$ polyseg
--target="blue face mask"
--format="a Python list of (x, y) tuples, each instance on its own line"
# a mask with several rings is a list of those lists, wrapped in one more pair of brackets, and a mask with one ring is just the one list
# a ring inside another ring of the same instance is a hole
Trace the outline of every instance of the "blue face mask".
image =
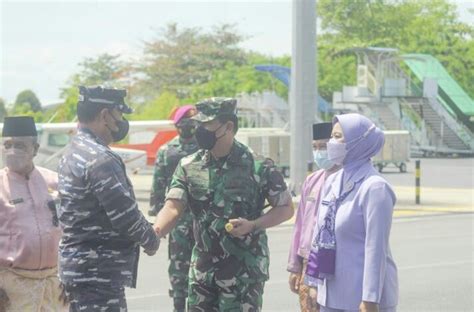
[(329, 159), (327, 150), (318, 150), (320, 149), (313, 151), (314, 161), (318, 167), (318, 168), (326, 170), (328, 170), (334, 167), (335, 163), (330, 160)]

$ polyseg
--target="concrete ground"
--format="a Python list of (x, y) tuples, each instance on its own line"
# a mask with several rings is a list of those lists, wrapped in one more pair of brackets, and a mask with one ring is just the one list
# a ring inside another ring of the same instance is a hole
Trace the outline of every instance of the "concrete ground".
[[(393, 186), (398, 199), (394, 216), (391, 238), (392, 252), (399, 268), (400, 290), (400, 302), (398, 311), (474, 311), (473, 297), (474, 263), (473, 231), (474, 225), (474, 159), (422, 159), (421, 182), (421, 205), (415, 205), (414, 174), (414, 160), (408, 164), (408, 172), (402, 174), (395, 168), (386, 168), (383, 174)], [(167, 271), (168, 266), (166, 241), (163, 241), (160, 251), (153, 258), (143, 254), (140, 262), (138, 287), (127, 291), (129, 311), (172, 311), (172, 303), (167, 291), (169, 286)], [(287, 282), (288, 274), (285, 270), (292, 229), (293, 219), (268, 231), (271, 260), (270, 270), (271, 278), (266, 284), (263, 311), (298, 311), (297, 297), (288, 290)], [(151, 175), (134, 175), (132, 179), (142, 211), (146, 213), (151, 179)]]

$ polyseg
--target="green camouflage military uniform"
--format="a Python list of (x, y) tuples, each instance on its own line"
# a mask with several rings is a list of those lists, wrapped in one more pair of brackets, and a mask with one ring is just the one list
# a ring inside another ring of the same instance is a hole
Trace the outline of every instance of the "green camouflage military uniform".
[[(168, 253), (170, 263), (168, 271), (171, 285), (170, 296), (174, 298), (186, 298), (188, 291), (188, 275), (192, 249), (194, 245), (194, 238), (192, 230), (192, 216), (187, 209), (177, 223), (176, 227), (172, 230), (169, 236)], [(166, 192), (176, 167), (182, 158), (195, 152), (199, 149), (195, 140), (187, 143), (182, 143), (178, 137), (167, 144), (160, 148), (155, 165), (150, 203), (153, 210), (158, 211), (163, 207)]]
[[(225, 224), (231, 219), (240, 217), (252, 220), (262, 216), (265, 199), (273, 206), (286, 205), (289, 200), (289, 195), (282, 176), (276, 169), (271, 160), (255, 161), (251, 151), (241, 143), (234, 141), (230, 154), (222, 159), (215, 160), (208, 151), (203, 150), (182, 159), (175, 172), (166, 199), (178, 199), (190, 207), (194, 220), (194, 235), (196, 243), (192, 253), (190, 274), (188, 306), (190, 311), (260, 311), (264, 284), (268, 279), (269, 253), (265, 231), (253, 232), (242, 238), (232, 237), (225, 229)], [(224, 103), (207, 103), (204, 108), (197, 105), (198, 110), (212, 116), (212, 105), (216, 106), (219, 114), (229, 111)], [(202, 114), (197, 114), (198, 118), (203, 118)]]

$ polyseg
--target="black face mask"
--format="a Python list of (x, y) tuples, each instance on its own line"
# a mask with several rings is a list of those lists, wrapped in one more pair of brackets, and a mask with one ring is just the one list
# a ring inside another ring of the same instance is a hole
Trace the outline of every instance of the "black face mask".
[(190, 139), (195, 134), (196, 130), (196, 128), (194, 127), (188, 126), (184, 126), (179, 128), (180, 132), (180, 137), (184, 139)]
[(110, 131), (112, 136), (113, 142), (118, 142), (124, 139), (127, 135), (129, 131), (129, 124), (128, 120), (125, 119), (119, 120), (116, 119), (112, 113), (111, 115), (115, 122), (116, 126), (118, 129), (117, 131), (113, 131), (109, 128)]
[(195, 135), (197, 126), (196, 123), (196, 122), (189, 120), (182, 120), (177, 126), (177, 127), (179, 130), (179, 134), (182, 139), (189, 139), (193, 137)]
[(214, 131), (212, 131), (205, 129), (201, 124), (197, 129), (195, 135), (198, 144), (202, 149), (211, 150), (216, 144), (218, 140), (218, 139), (222, 138), (225, 134), (219, 137), (216, 137), (216, 133), (220, 128), (224, 126), (224, 124), (218, 128)]

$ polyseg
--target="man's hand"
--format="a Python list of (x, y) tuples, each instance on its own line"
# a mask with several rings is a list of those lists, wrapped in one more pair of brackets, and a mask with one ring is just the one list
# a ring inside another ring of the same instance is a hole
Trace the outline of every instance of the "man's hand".
[(157, 225), (153, 225), (153, 228), (155, 232), (158, 237), (158, 238), (162, 238), (166, 239), (166, 235), (161, 236), (160, 234), (161, 230), (160, 229)]
[(152, 256), (155, 255), (157, 250), (144, 250), (144, 253), (148, 255), (148, 256)]
[(157, 236), (160, 237), (160, 229), (157, 225), (153, 225), (153, 228)]
[(159, 249), (160, 243), (160, 239), (159, 230), (158, 233), (155, 227), (153, 227), (154, 231), (156, 235), (157, 241), (157, 246), (153, 246), (157, 248), (147, 249), (144, 248), (144, 254), (145, 252), (148, 256), (152, 256), (155, 255), (157, 250)]
[(379, 311), (378, 304), (376, 303), (364, 301), (362, 301), (359, 307), (359, 311), (362, 312), (377, 312)]
[(309, 287), (308, 294), (308, 307), (313, 311), (319, 312), (320, 311), (320, 307), (318, 303), (317, 302), (317, 288), (311, 287)]
[(299, 293), (299, 289), (301, 278), (301, 274), (294, 273), (290, 273), (289, 280), (289, 284), (290, 290), (294, 293), (298, 294)]
[(157, 244), (156, 248), (150, 249), (144, 249), (144, 251), (148, 256), (152, 256), (156, 254), (156, 253), (159, 248), (160, 244), (160, 236), (156, 231), (155, 229), (155, 231), (157, 238)]
[(237, 218), (239, 219), (230, 219), (228, 223), (232, 224), (232, 229), (228, 232), (233, 236), (238, 237), (242, 237), (252, 232), (256, 229), (256, 221), (250, 221), (246, 219), (242, 218)]
[(0, 288), (0, 312), (6, 312), (6, 310), (9, 306), (10, 305), (10, 301), (8, 296), (6, 292), (3, 288)]

